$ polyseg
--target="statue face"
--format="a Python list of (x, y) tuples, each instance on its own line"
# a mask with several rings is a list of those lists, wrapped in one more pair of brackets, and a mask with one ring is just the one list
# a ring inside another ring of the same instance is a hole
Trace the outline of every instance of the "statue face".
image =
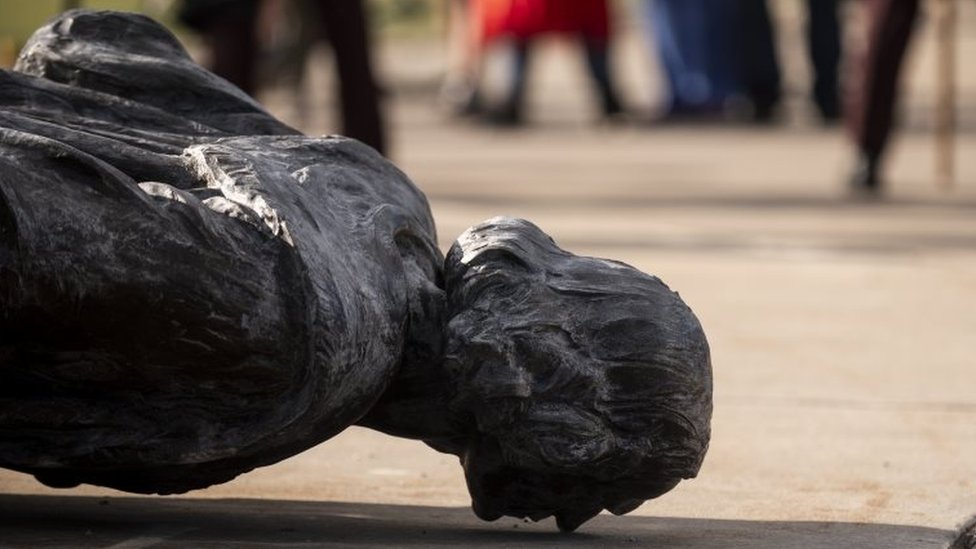
[[(483, 520), (494, 520), (504, 515), (541, 520), (554, 515), (560, 530), (571, 531), (606, 508), (617, 515), (633, 511), (646, 500), (667, 492), (679, 482), (679, 477), (663, 478), (659, 475), (640, 476), (632, 475), (600, 480), (584, 473), (575, 474), (563, 473), (553, 468), (543, 469), (515, 464), (496, 437), (488, 436), (473, 439), (462, 459), (474, 512)], [(601, 464), (593, 464), (593, 472), (599, 474)]]

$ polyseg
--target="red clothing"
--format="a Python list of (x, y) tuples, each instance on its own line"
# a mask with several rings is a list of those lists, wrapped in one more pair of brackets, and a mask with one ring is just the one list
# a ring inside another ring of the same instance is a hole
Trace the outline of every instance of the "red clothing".
[(502, 36), (509, 36), (519, 40), (525, 40), (547, 33), (560, 33), (581, 35), (592, 40), (608, 40), (610, 32), (608, 0), (472, 0), (472, 15), (477, 18), (476, 27), (481, 29), (482, 41), (486, 43)]

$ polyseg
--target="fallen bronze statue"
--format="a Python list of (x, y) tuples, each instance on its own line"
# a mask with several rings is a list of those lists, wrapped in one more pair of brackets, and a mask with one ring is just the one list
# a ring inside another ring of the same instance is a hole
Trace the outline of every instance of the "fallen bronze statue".
[(490, 521), (505, 515), (539, 520), (554, 515), (560, 529), (571, 531), (604, 509), (622, 515), (697, 474), (709, 441), (711, 408), (711, 367), (706, 337), (691, 310), (660, 280), (619, 262), (572, 255), (527, 220), (498, 217), (466, 230), (443, 257), (426, 199), (404, 174), (369, 147), (343, 137), (307, 137), (274, 119), (244, 93), (193, 63), (172, 34), (145, 16), (113, 12), (70, 11), (35, 32), (11, 71), (0, 71), (0, 466), (33, 475), (46, 486), (69, 487), (86, 483), (141, 493), (173, 494), (209, 486), (302, 452), (355, 424), (414, 439), (460, 458), (477, 516)]

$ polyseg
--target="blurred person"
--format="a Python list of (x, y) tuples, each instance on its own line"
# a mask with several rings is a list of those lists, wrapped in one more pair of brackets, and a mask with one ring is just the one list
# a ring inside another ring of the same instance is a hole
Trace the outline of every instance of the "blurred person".
[(732, 39), (728, 23), (735, 14), (734, 5), (726, 0), (644, 0), (644, 13), (660, 59), (667, 85), (668, 98), (661, 120), (679, 120), (721, 118), (729, 102), (738, 92), (735, 70), (729, 57)]
[[(775, 32), (766, 0), (736, 0), (737, 11), (738, 53), (743, 91), (752, 105), (754, 121), (762, 123), (773, 121), (781, 96), (781, 72), (775, 44)], [(838, 16), (838, 0), (806, 0), (807, 23), (806, 28), (807, 46), (813, 70), (812, 98), (823, 121), (830, 124), (839, 120), (841, 113), (838, 72), (841, 55), (841, 34)]]
[(881, 190), (882, 182), (880, 174), (881, 165), (893, 126), (901, 68), (908, 45), (917, 19), (919, 4), (918, 0), (865, 0), (868, 8), (868, 44), (860, 59), (857, 81), (848, 98), (847, 119), (852, 140), (856, 149), (856, 165), (849, 183), (854, 192), (873, 194)]
[(440, 100), (453, 115), (460, 116), (474, 115), (481, 112), (481, 101), (480, 84), (482, 69), (484, 44), (481, 35), (482, 30), (476, 10), (477, 6), (470, 0), (450, 0), (448, 4), (448, 27), (447, 36), (449, 60), (449, 67), (440, 91)]
[(385, 123), (380, 110), (381, 90), (374, 73), (372, 54), (372, 43), (369, 31), (368, 14), (363, 0), (305, 0), (308, 4), (319, 9), (319, 19), (323, 25), (324, 31), (333, 51), (338, 80), (343, 134), (368, 144), (382, 154), (387, 153), (387, 143)]
[[(387, 152), (386, 133), (379, 103), (381, 94), (373, 69), (367, 11), (362, 0), (298, 0), (305, 11), (319, 23), (334, 53), (341, 110), (341, 133), (370, 145), (383, 155)], [(261, 4), (260, 0), (185, 0), (179, 16), (187, 25), (201, 32), (212, 51), (211, 70), (253, 96), (256, 89), (255, 67), (259, 48), (256, 31)]]
[(259, 49), (255, 27), (261, 0), (183, 0), (178, 16), (181, 22), (201, 34), (210, 52), (209, 68), (213, 72), (227, 80), (246, 93), (253, 96), (256, 90), (256, 61)]
[(511, 39), (513, 56), (511, 79), (501, 107), (489, 112), (489, 120), (499, 125), (518, 125), (524, 121), (524, 105), (531, 54), (532, 41), (545, 34), (561, 34), (579, 37), (583, 46), (587, 68), (598, 93), (602, 117), (606, 120), (617, 120), (623, 113), (623, 108), (614, 84), (610, 59), (611, 30), (608, 0), (472, 0), (478, 7), (476, 12), (481, 19), (481, 35), (483, 44), (502, 37)]

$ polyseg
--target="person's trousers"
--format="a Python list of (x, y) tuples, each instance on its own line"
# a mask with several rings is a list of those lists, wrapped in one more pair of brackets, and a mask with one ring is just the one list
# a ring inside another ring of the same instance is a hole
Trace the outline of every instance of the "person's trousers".
[[(738, 0), (738, 32), (739, 62), (744, 90), (759, 112), (768, 112), (777, 104), (781, 96), (781, 72), (776, 51), (776, 38), (766, 0)], [(813, 98), (822, 115), (830, 120), (836, 118), (839, 112), (839, 93), (838, 70), (841, 54), (841, 35), (838, 17), (838, 0), (807, 0), (807, 44), (814, 75)]]
[[(598, 93), (602, 114), (607, 117), (621, 112), (623, 108), (614, 84), (610, 59), (609, 40), (585, 37), (581, 39), (588, 71)], [(509, 89), (500, 114), (512, 123), (520, 121), (523, 113), (531, 55), (532, 43), (530, 39), (516, 39), (512, 46), (513, 58)]]
[(838, 0), (807, 0), (807, 31), (808, 50), (814, 74), (813, 91), (813, 98), (821, 113), (827, 119), (838, 119), (841, 111), (839, 98), (840, 90), (838, 75), (842, 51), (841, 50), (842, 39), (838, 14)]
[(766, 0), (737, 0), (737, 62), (739, 66), (744, 93), (751, 101), (756, 111), (764, 116), (768, 115), (779, 101), (781, 93), (781, 73), (776, 51), (774, 31)]
[(333, 50), (337, 70), (342, 120), (342, 133), (368, 144), (382, 154), (387, 152), (386, 134), (380, 110), (380, 89), (374, 75), (366, 11), (362, 0), (317, 0), (316, 4), (321, 11), (323, 26)]
[(670, 107), (672, 111), (719, 106), (737, 90), (738, 84), (729, 54), (730, 44), (730, 19), (732, 12), (728, 0), (646, 0), (645, 12), (655, 39), (670, 94)]
[(242, 0), (237, 2), (214, 3), (210, 2), (185, 2), (181, 16), (189, 18), (183, 21), (203, 33), (211, 52), (210, 70), (233, 84), (249, 95), (253, 95), (257, 87), (255, 66), (259, 48), (257, 37), (254, 30), (259, 8), (258, 2), (254, 0)]
[(901, 67), (918, 13), (919, 0), (864, 0), (868, 3), (870, 28), (867, 48), (864, 54), (848, 104), (847, 118), (853, 138), (860, 152), (871, 159), (877, 160), (883, 153), (892, 129)]
[(623, 108), (614, 84), (611, 65), (609, 40), (582, 37), (583, 47), (589, 73), (599, 96), (603, 116), (611, 116), (621, 112)]

